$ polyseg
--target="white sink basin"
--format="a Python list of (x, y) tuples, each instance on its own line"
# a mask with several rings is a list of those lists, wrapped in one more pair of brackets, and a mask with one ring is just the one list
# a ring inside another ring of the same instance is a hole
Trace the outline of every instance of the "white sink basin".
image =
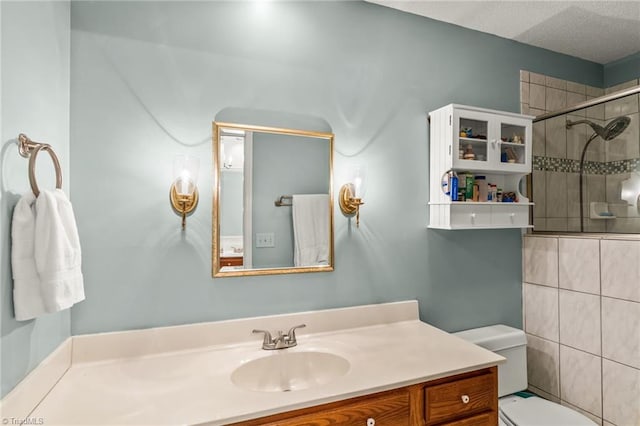
[(255, 359), (244, 364), (234, 370), (231, 375), (231, 380), (234, 384), (247, 390), (267, 392), (283, 392), (301, 390), (327, 383), (346, 374), (350, 367), (350, 363), (343, 357), (326, 352), (308, 351), (289, 352), (276, 350), (267, 356)]

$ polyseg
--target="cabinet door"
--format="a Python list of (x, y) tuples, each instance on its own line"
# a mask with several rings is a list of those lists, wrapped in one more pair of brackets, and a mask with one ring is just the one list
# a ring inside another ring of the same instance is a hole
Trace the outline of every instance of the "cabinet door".
[(453, 116), (453, 149), (452, 156), (454, 168), (468, 170), (488, 170), (492, 167), (490, 159), (492, 156), (489, 141), (493, 118), (493, 114), (477, 111), (473, 111), (461, 109), (454, 109)]
[(288, 418), (273, 420), (266, 418), (256, 423), (262, 426), (323, 426), (327, 425), (342, 426), (409, 426), (410, 420), (409, 391), (405, 388), (380, 396), (374, 396), (366, 398), (358, 402), (346, 404), (337, 408), (319, 410), (311, 408), (309, 414), (303, 414)]
[(495, 167), (506, 172), (523, 173), (529, 173), (531, 168), (532, 134), (531, 121), (515, 117), (503, 116), (496, 115), (495, 120), (495, 139), (490, 139), (490, 144), (496, 142), (495, 157), (491, 160), (495, 162)]

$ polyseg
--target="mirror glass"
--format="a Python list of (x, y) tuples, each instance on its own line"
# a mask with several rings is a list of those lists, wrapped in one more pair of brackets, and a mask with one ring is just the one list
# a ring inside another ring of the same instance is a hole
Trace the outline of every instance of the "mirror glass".
[(213, 139), (214, 183), (213, 224), (213, 277), (333, 271), (333, 213), (332, 182), (333, 134), (329, 133), (271, 127), (215, 122)]

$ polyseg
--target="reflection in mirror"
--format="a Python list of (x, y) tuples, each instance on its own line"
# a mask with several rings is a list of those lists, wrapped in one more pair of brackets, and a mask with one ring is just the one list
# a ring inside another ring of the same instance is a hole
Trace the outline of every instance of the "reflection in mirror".
[(333, 134), (329, 133), (215, 122), (214, 127), (214, 161), (215, 183), (213, 213), (213, 277), (329, 271), (333, 270), (333, 247), (332, 166)]

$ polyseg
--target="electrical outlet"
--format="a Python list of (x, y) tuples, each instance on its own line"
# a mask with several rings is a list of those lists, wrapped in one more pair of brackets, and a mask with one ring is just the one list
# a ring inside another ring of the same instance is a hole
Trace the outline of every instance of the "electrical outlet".
[(256, 233), (256, 248), (266, 248), (275, 247), (275, 238), (274, 233)]

